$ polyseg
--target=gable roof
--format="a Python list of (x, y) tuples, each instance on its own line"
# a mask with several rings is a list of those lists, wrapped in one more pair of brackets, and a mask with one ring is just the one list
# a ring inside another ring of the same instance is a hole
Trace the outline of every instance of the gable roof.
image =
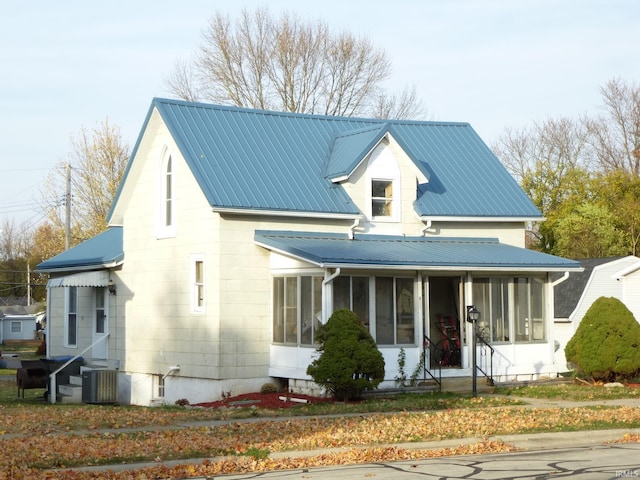
[(354, 130), (335, 136), (330, 152), (329, 158), (326, 169), (326, 177), (331, 180), (342, 177), (348, 176), (366, 156), (380, 141), (389, 129), (389, 124), (383, 124), (359, 130)]
[(414, 205), (417, 215), (432, 217), (457, 217), (540, 218), (540, 213), (499, 161), (467, 123), (384, 120), (325, 116), (264, 111), (156, 98), (152, 103), (121, 183), (122, 188), (152, 114), (157, 111), (163, 120), (212, 208), (217, 209), (280, 211), (316, 214), (358, 216), (362, 214), (341, 186), (330, 180), (353, 169), (388, 130), (394, 138), (430, 182), (419, 186), (418, 198)]
[(324, 268), (349, 267), (366, 267), (376, 269), (413, 269), (417, 268), (444, 269), (460, 268), (465, 270), (558, 271), (576, 270), (580, 268), (579, 262), (501, 243), (497, 239), (475, 238), (449, 238), (366, 235), (355, 235), (352, 240), (345, 234), (273, 231), (256, 231), (254, 237), (256, 243), (267, 248), (314, 264)]
[(73, 271), (95, 270), (105, 268), (111, 268), (121, 264), (124, 259), (123, 242), (123, 231), (122, 227), (110, 227), (105, 231), (96, 236), (77, 245), (37, 265), (36, 272), (44, 273), (62, 271), (68, 272)]
[[(576, 308), (592, 275), (595, 268), (608, 263), (618, 260), (624, 257), (613, 257), (607, 258), (586, 259), (579, 261), (584, 270), (576, 272), (571, 272), (567, 279), (554, 287), (554, 318), (569, 318)], [(559, 279), (561, 275), (557, 274), (552, 274), (551, 279), (553, 281)]]

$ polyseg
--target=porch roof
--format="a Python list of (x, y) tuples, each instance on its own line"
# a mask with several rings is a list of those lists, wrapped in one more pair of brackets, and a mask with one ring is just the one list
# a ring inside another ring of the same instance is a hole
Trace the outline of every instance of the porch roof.
[(124, 259), (123, 242), (123, 234), (122, 227), (110, 227), (106, 231), (63, 252), (37, 265), (36, 272), (42, 273), (93, 270), (104, 268), (112, 268), (121, 264)]
[(449, 270), (456, 269), (479, 271), (581, 271), (581, 266), (579, 262), (527, 249), (500, 243), (496, 238), (407, 237), (403, 236), (369, 235), (355, 235), (353, 240), (342, 234), (277, 231), (256, 231), (254, 238), (257, 244), (271, 250), (326, 268), (411, 269)]

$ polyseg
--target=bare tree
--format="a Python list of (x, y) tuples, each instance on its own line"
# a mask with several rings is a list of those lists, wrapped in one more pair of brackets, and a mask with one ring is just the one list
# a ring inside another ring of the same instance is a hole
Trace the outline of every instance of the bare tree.
[[(91, 130), (83, 127), (78, 134), (71, 138), (72, 150), (68, 159), (59, 162), (46, 179), (42, 193), (44, 207), (51, 224), (58, 229), (63, 229), (66, 221), (60, 207), (67, 201), (71, 201), (72, 210), (71, 227), (73, 245), (106, 230), (106, 217), (117, 190), (129, 156), (129, 147), (122, 138), (119, 127), (111, 125), (106, 118), (99, 126)], [(65, 199), (65, 181), (67, 164), (71, 166), (71, 199)]]
[(251, 108), (345, 116), (362, 115), (378, 116), (381, 111), (397, 117), (422, 113), (423, 106), (416, 98), (415, 90), (408, 90), (399, 97), (385, 97), (381, 84), (391, 75), (391, 64), (385, 52), (374, 47), (368, 39), (356, 37), (348, 33), (333, 34), (324, 22), (302, 21), (298, 15), (284, 13), (278, 18), (272, 17), (267, 8), (262, 8), (251, 13), (244, 9), (236, 23), (232, 24), (228, 16), (216, 12), (203, 35), (203, 42), (193, 62), (179, 61), (164, 82), (171, 93), (185, 100), (203, 100)]
[(528, 233), (538, 242), (538, 248), (545, 251), (553, 251), (555, 242), (555, 229), (557, 222), (564, 214), (565, 206), (576, 200), (584, 200), (588, 190), (587, 181), (589, 177), (588, 158), (586, 154), (587, 134), (582, 124), (567, 118), (549, 119), (542, 123), (534, 123), (532, 127), (520, 130), (508, 129), (493, 146), (493, 150), (548, 221)]
[(586, 118), (585, 123), (588, 127), (595, 156), (601, 168), (605, 171), (621, 169), (640, 177), (640, 85), (634, 82), (626, 83), (619, 79), (612, 79), (599, 89), (602, 96), (604, 113), (593, 118)]
[(423, 102), (417, 97), (417, 93), (414, 87), (406, 87), (399, 95), (382, 92), (379, 94), (372, 113), (375, 118), (402, 119), (417, 119), (425, 116), (426, 110)]
[(581, 123), (567, 118), (550, 119), (542, 123), (535, 123), (530, 128), (518, 130), (508, 129), (492, 146), (493, 151), (501, 160), (507, 169), (528, 193), (534, 202), (543, 212), (558, 205), (565, 197), (573, 192), (576, 186), (575, 181), (581, 179), (574, 176), (575, 171), (588, 171), (587, 132)]
[(29, 260), (31, 245), (26, 225), (18, 225), (13, 221), (5, 220), (0, 227), (0, 297), (5, 296), (25, 296), (27, 293), (27, 264)]

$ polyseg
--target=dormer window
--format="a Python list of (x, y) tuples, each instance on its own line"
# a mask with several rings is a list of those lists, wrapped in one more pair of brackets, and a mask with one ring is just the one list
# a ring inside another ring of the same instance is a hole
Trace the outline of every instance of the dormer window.
[(393, 196), (393, 180), (385, 180), (373, 179), (371, 183), (371, 209), (373, 218), (390, 218), (394, 215)]

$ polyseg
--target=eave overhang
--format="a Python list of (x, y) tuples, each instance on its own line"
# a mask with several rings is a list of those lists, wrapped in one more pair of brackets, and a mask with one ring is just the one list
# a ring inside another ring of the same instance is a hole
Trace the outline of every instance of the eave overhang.
[(547, 272), (582, 271), (579, 262), (501, 243), (497, 239), (475, 238), (444, 238), (368, 235), (355, 235), (353, 241), (343, 234), (292, 232), (256, 231), (254, 240), (257, 245), (278, 253), (324, 268), (387, 270), (410, 270), (507, 272)]

